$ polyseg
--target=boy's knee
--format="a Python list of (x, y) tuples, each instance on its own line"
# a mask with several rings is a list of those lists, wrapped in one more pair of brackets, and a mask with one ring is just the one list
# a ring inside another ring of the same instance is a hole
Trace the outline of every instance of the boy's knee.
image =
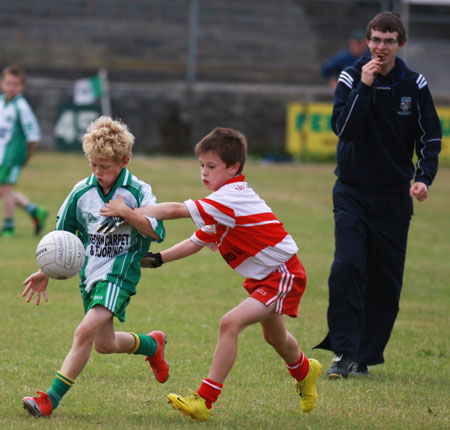
[(237, 332), (238, 334), (240, 330), (240, 326), (238, 322), (231, 313), (228, 313), (222, 317), (220, 322), (219, 329), (220, 333), (232, 333)]
[(264, 334), (264, 338), (265, 340), (268, 344), (273, 346), (276, 341), (276, 340), (272, 335), (265, 333)]
[(92, 328), (82, 323), (76, 328), (74, 336), (74, 341), (77, 343), (81, 344), (87, 342), (92, 342), (94, 337), (95, 333), (92, 329)]
[(276, 335), (276, 336), (271, 333), (264, 333), (264, 338), (267, 343), (273, 347), (276, 347), (281, 345), (285, 343), (286, 342), (286, 338), (285, 337), (281, 337), (278, 335)]

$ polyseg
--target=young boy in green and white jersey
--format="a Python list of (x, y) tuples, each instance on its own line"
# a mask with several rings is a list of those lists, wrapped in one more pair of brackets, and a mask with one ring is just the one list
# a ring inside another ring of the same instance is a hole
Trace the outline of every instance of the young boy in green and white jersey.
[[(121, 322), (125, 322), (125, 311), (132, 295), (136, 294), (136, 286), (140, 278), (140, 260), (149, 248), (151, 241), (162, 242), (165, 234), (162, 222), (150, 217), (142, 218), (141, 233), (127, 224), (110, 234), (96, 232), (102, 220), (100, 209), (111, 199), (120, 195), (132, 208), (156, 204), (156, 199), (150, 186), (134, 177), (126, 167), (130, 159), (134, 138), (125, 125), (108, 117), (101, 117), (91, 124), (83, 138), (83, 149), (89, 160), (93, 174), (76, 184), (58, 212), (56, 229), (77, 233), (86, 250), (86, 261), (80, 273), (80, 288), (85, 310), (85, 315), (75, 332), (71, 349), (47, 392), (38, 391), (39, 397), (25, 397), (22, 401), (24, 408), (33, 416), (50, 416), (62, 398), (71, 387), (87, 363), (93, 346), (101, 354), (122, 353), (145, 355), (158, 382), (165, 383), (169, 375), (169, 366), (164, 354), (166, 335), (161, 331), (153, 331), (148, 334), (139, 334), (114, 331), (113, 316), (117, 317)], [(39, 305), (41, 294), (47, 302), (47, 291), (48, 277), (40, 270), (24, 280), (25, 289), (22, 294), (29, 303), (36, 292), (36, 304)]]
[(15, 207), (19, 206), (28, 212), (34, 222), (34, 234), (39, 234), (43, 227), (47, 214), (46, 210), (29, 201), (29, 199), (21, 193), (13, 191), (13, 187), (17, 182), (22, 168), (28, 161), (33, 154), (36, 146), (41, 136), (38, 122), (30, 106), (22, 94), (25, 88), (25, 72), (17, 66), (9, 66), (2, 70), (0, 86), (3, 93), (0, 97), (0, 196), (3, 201), (3, 210), (4, 220), (1, 235), (5, 237), (10, 237), (15, 235), (14, 216)]

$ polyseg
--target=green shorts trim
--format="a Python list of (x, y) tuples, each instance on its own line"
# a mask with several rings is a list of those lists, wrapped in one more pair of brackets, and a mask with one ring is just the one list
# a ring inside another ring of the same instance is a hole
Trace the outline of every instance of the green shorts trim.
[(85, 313), (95, 306), (100, 305), (111, 311), (121, 322), (125, 322), (126, 318), (126, 308), (130, 302), (131, 296), (129, 292), (110, 282), (106, 281), (102, 281), (95, 284), (91, 291), (87, 295), (85, 298), (83, 294), (83, 302)]
[(16, 184), (18, 180), (22, 167), (20, 166), (0, 166), (0, 184)]

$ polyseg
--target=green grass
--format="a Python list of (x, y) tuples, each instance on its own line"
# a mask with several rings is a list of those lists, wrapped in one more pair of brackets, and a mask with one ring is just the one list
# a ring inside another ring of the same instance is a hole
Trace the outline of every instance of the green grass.
[[(320, 397), (317, 408), (309, 414), (302, 414), (289, 376), (282, 361), (264, 341), (259, 326), (252, 326), (241, 335), (238, 358), (209, 423), (194, 423), (168, 406), (164, 397), (171, 392), (187, 393), (187, 389), (196, 389), (207, 374), (214, 350), (220, 317), (246, 297), (241, 278), (230, 269), (217, 254), (205, 250), (187, 259), (168, 264), (159, 269), (145, 271), (128, 311), (126, 324), (115, 324), (119, 329), (141, 332), (160, 329), (168, 333), (167, 355), (171, 365), (171, 377), (165, 385), (158, 385), (142, 357), (123, 355), (100, 355), (95, 352), (75, 385), (50, 419), (34, 419), (23, 410), (20, 403), (22, 397), (48, 388), (71, 345), (74, 330), (83, 315), (76, 279), (50, 282), (48, 290), (49, 302), (38, 307), (21, 298), (23, 279), (36, 268), (34, 254), (38, 239), (31, 235), (31, 223), (23, 212), (17, 211), (17, 237), (12, 240), (1, 239), (0, 286), (3, 308), (0, 319), (0, 429), (189, 429), (198, 426), (216, 429), (450, 429), (449, 275), (450, 235), (450, 168), (441, 168), (427, 202), (416, 205), (411, 228), (400, 313), (385, 353), (386, 364), (371, 368), (370, 378), (330, 382), (322, 375), (318, 383)], [(331, 191), (334, 180), (332, 164), (263, 165), (251, 160), (246, 167), (247, 180), (270, 205), (300, 246), (300, 255), (308, 274), (308, 287), (301, 304), (299, 319), (287, 319), (287, 324), (308, 356), (318, 358), (324, 365), (324, 374), (330, 363), (331, 353), (311, 349), (326, 334), (327, 279), (334, 249)], [(51, 230), (57, 210), (75, 182), (91, 173), (86, 159), (80, 155), (40, 153), (25, 170), (17, 188), (50, 209), (51, 219), (45, 230)], [(130, 165), (131, 171), (152, 185), (160, 202), (202, 197), (206, 192), (199, 178), (198, 162), (192, 159), (134, 157)], [(153, 246), (152, 250), (160, 250), (189, 236), (195, 229), (190, 220), (166, 221), (167, 238), (164, 244)]]

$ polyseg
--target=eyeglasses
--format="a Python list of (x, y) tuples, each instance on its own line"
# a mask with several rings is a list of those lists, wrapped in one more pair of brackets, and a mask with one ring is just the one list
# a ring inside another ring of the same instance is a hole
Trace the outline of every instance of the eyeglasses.
[(398, 40), (394, 39), (382, 39), (375, 37), (371, 38), (369, 40), (372, 44), (377, 46), (381, 44), (382, 42), (387, 46), (393, 46), (398, 43), (399, 43)]

